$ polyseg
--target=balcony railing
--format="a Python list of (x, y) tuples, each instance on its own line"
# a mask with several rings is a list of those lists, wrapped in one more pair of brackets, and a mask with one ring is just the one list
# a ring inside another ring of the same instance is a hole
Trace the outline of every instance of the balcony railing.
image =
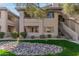
[(14, 26), (15, 24), (15, 22), (10, 20), (8, 20), (7, 24), (8, 22), (8, 25)]
[[(69, 34), (72, 38), (72, 39), (76, 41), (77, 39), (78, 41), (78, 34), (70, 28), (67, 26), (62, 22), (61, 21), (61, 26), (63, 30)], [(65, 34), (65, 33), (64, 32), (64, 34)]]

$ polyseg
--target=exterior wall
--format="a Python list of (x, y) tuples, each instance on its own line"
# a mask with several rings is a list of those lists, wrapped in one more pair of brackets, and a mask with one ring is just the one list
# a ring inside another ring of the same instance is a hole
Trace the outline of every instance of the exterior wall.
[(24, 32), (24, 12), (23, 11), (19, 11), (20, 15), (19, 22), (19, 32)]
[[(37, 33), (33, 33), (29, 32), (28, 35), (28, 36), (32, 36), (33, 35), (38, 36), (42, 34), (46, 34), (44, 35), (51, 34), (53, 38), (54, 37), (57, 37), (58, 33), (58, 13), (55, 13), (55, 17), (53, 18), (49, 18), (37, 19), (31, 18), (33, 19), (27, 18), (24, 19), (23, 14), (22, 10), (21, 12), (20, 10), (21, 16), (20, 14), (19, 24), (20, 28), (19, 28), (21, 33), (22, 32), (24, 31), (24, 27), (27, 29), (26, 26), (39, 26), (39, 30), (38, 28), (39, 32)], [(48, 27), (52, 27), (53, 29), (51, 33), (44, 32), (43, 30), (46, 30), (44, 29), (46, 28), (43, 29), (42, 24), (42, 20), (44, 23), (44, 27)], [(28, 30), (26, 30), (26, 31), (27, 31)]]
[(7, 22), (8, 26), (9, 26), (12, 28), (11, 32), (18, 32), (18, 17), (15, 16), (9, 13), (10, 14), (7, 14), (11, 16), (7, 16), (12, 18), (7, 20), (9, 21)]
[(15, 28), (16, 32), (19, 32), (19, 18), (15, 18), (16, 22), (15, 20)]
[[(9, 31), (8, 26), (10, 27), (11, 26), (12, 30), (11, 28), (12, 33), (14, 31), (16, 31), (16, 25), (17, 27), (16, 22), (16, 20), (19, 18), (13, 15), (9, 12), (6, 10), (0, 10), (1, 14), (0, 21), (0, 32), (5, 32), (5, 33)], [(9, 19), (7, 18), (11, 16), (7, 16), (10, 14), (10, 15), (14, 17), (10, 17), (14, 20), (12, 20)], [(13, 27), (13, 28), (12, 29), (12, 27)]]
[(79, 24), (75, 23), (76, 30), (75, 28), (75, 30), (78, 34), (79, 36)]
[(0, 22), (1, 28), (1, 32), (7, 32), (7, 14), (6, 10), (2, 10), (4, 11), (1, 11), (1, 17)]

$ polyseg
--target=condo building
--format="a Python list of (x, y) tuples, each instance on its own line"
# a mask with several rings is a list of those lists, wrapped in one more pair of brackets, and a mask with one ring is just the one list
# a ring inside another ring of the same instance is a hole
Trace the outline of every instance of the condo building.
[(9, 32), (14, 32), (18, 31), (18, 16), (6, 8), (4, 7), (0, 7), (0, 32), (11, 33)]
[[(19, 4), (16, 9), (17, 9), (20, 15), (19, 20), (19, 32), (27, 32), (27, 36), (29, 37), (34, 36), (38, 37), (43, 34), (46, 35), (50, 34), (51, 35), (53, 36), (51, 37), (57, 37), (58, 35), (58, 18), (60, 13), (58, 12), (62, 9), (57, 6), (59, 5), (54, 4), (53, 6), (51, 5), (44, 7), (45, 8), (49, 11), (47, 11), (47, 16), (43, 18), (32, 18), (28, 16), (30, 15), (25, 14), (24, 8), (22, 8), (22, 4)], [(23, 4), (23, 6), (24, 6), (24, 5)], [(21, 7), (20, 8), (20, 6), (21, 6)]]

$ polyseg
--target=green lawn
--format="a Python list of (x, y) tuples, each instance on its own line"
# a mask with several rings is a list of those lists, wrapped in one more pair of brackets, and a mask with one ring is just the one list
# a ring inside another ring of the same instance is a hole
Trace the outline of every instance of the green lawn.
[(17, 55), (7, 50), (0, 50), (0, 56), (15, 56)]
[(64, 40), (22, 40), (19, 42), (26, 42), (37, 43), (50, 44), (54, 44), (60, 46), (62, 46), (64, 48), (63, 52), (60, 53), (55, 55), (56, 56), (79, 56), (79, 44), (78, 44)]

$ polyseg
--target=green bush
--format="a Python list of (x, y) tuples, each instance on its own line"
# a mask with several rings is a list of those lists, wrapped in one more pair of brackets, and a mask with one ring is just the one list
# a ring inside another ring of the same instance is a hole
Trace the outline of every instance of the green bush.
[(19, 35), (19, 33), (15, 32), (11, 32), (11, 36), (14, 38), (17, 38)]
[(0, 50), (0, 56), (15, 56), (17, 55), (9, 51), (5, 50)]
[(40, 38), (45, 38), (45, 35), (40, 35)]
[(21, 32), (20, 35), (24, 38), (28, 37), (27, 36), (27, 33), (25, 32)]
[(0, 32), (0, 38), (3, 38), (5, 34), (4, 32)]

